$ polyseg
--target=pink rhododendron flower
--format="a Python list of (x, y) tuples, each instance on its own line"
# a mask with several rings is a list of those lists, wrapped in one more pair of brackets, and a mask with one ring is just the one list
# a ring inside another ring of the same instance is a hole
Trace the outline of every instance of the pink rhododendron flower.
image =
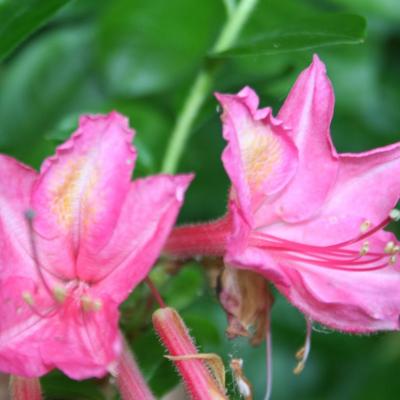
[[(174, 222), (191, 176), (158, 176), (130, 181), (137, 153), (130, 143), (134, 132), (129, 128), (127, 119), (114, 112), (106, 116), (86, 116), (81, 118), (79, 128), (68, 141), (58, 147), (56, 155), (45, 160), (39, 173), (7, 156), (0, 155), (0, 351), (0, 371), (30, 377), (40, 376), (56, 367), (75, 379), (103, 375), (115, 365), (120, 351), (121, 339), (118, 329), (118, 306), (147, 274), (158, 254)], [(30, 223), (23, 214), (31, 209), (35, 216)]]
[(396, 330), (400, 328), (400, 268), (397, 256), (399, 249), (395, 235), (382, 229), (393, 219), (397, 219), (399, 213), (393, 210), (400, 195), (400, 143), (357, 154), (337, 154), (329, 136), (334, 103), (333, 91), (322, 62), (315, 56), (311, 66), (301, 73), (276, 118), (270, 108), (258, 109), (258, 96), (248, 86), (236, 95), (216, 94), (223, 108), (223, 134), (228, 143), (221, 158), (232, 183), (229, 204), (228, 219), (233, 220), (225, 254), (225, 261), (228, 265), (256, 271), (274, 284), (290, 301), (311, 319), (336, 329), (352, 332), (366, 332), (380, 330)]

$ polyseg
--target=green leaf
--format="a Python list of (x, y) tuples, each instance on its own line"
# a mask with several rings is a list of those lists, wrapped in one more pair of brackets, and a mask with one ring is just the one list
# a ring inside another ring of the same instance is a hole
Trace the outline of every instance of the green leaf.
[(204, 0), (200, 2), (191, 2), (179, 0), (152, 0), (115, 0), (109, 3), (109, 7), (100, 22), (99, 38), (100, 40), (98, 64), (102, 71), (102, 75), (110, 93), (119, 96), (141, 96), (155, 93), (169, 88), (173, 88), (193, 71), (197, 69), (207, 51), (212, 45), (214, 38), (220, 27), (224, 14), (223, 6), (219, 1), (211, 0)]
[(209, 56), (212, 58), (218, 58), (261, 55), (273, 55), (279, 53), (307, 50), (320, 47), (343, 44), (358, 44), (363, 42), (365, 38), (366, 22), (364, 18), (356, 15), (344, 14), (324, 14), (296, 21), (286, 22), (283, 26), (279, 26), (272, 30), (253, 37), (226, 51), (218, 53), (214, 53)]
[(0, 118), (2, 122), (0, 128), (0, 147), (2, 151), (6, 150), (14, 156), (26, 162), (36, 165), (43, 157), (48, 148), (52, 144), (44, 140), (44, 135), (51, 130), (65, 114), (90, 107), (82, 105), (84, 93), (87, 89), (87, 71), (91, 58), (88, 49), (91, 36), (91, 29), (72, 29), (62, 30), (42, 36), (25, 48), (4, 67), (0, 79)]
[(26, 38), (42, 25), (62, 7), (71, 0), (9, 0), (0, 5), (0, 60), (4, 58)]
[(61, 399), (68, 400), (66, 399), (85, 400), (103, 400), (105, 399), (100, 386), (101, 381), (95, 380), (74, 381), (63, 375), (59, 371), (54, 371), (41, 379), (41, 383), (47, 399)]

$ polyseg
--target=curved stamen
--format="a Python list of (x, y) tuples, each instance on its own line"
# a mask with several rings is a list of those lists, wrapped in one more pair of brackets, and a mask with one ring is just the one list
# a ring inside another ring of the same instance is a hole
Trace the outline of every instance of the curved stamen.
[[(251, 245), (274, 252), (279, 252), (285, 260), (289, 260), (337, 270), (350, 271), (372, 271), (388, 267), (396, 262), (396, 256), (400, 249), (394, 242), (389, 242), (381, 252), (376, 251), (372, 252), (369, 251), (369, 243), (366, 239), (386, 226), (393, 218), (390, 214), (390, 217), (385, 218), (382, 222), (371, 228), (371, 221), (365, 221), (360, 227), (360, 234), (352, 239), (326, 246), (312, 245), (288, 240), (266, 233), (255, 231), (250, 239)], [(360, 249), (345, 248), (359, 242), (363, 242)], [(386, 262), (376, 265), (380, 260), (386, 260)]]
[(27, 210), (25, 213), (25, 217), (28, 225), (29, 231), (29, 236), (32, 253), (32, 256), (39, 278), (48, 294), (53, 298), (53, 292), (46, 280), (40, 266), (37, 247), (33, 229), (33, 219), (35, 218), (35, 214), (33, 210)]
[(301, 373), (303, 371), (311, 349), (311, 345), (312, 325), (312, 320), (307, 317), (306, 318), (306, 336), (304, 345), (301, 348), (296, 354), (296, 359), (298, 360), (298, 364), (296, 366), (293, 371), (296, 375)]

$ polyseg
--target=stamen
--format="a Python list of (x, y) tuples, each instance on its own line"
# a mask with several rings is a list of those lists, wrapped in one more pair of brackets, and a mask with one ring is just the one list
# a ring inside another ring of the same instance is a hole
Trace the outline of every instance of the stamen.
[(27, 291), (23, 291), (25, 292), (22, 292), (22, 297), (25, 302), (30, 306), (33, 306), (34, 304), (34, 299), (31, 293)]
[(95, 300), (90, 297), (86, 295), (84, 295), (80, 298), (82, 306), (82, 307), (85, 312), (94, 311), (98, 311), (102, 308), (102, 304), (101, 300), (97, 299)]
[(392, 254), (395, 247), (395, 243), (393, 241), (389, 241), (386, 245), (384, 249), (384, 252), (387, 254)]
[(32, 257), (39, 277), (45, 289), (52, 298), (53, 296), (53, 292), (47, 282), (40, 267), (39, 259), (38, 254), (36, 242), (33, 227), (33, 219), (35, 218), (35, 214), (34, 210), (30, 209), (25, 212), (25, 217), (28, 225), (30, 242), (32, 253)]
[(296, 375), (300, 374), (303, 370), (305, 366), (307, 360), (311, 349), (311, 345), (312, 325), (312, 321), (308, 318), (306, 318), (306, 336), (304, 345), (296, 354), (296, 359), (298, 360), (298, 364), (296, 366), (293, 371)]
[(361, 233), (364, 234), (366, 233), (372, 224), (371, 225), (371, 221), (367, 220), (365, 221), (361, 224), (360, 229)]
[(22, 293), (22, 297), (33, 313), (41, 318), (49, 318), (53, 316), (57, 311), (57, 309), (50, 309), (46, 311), (49, 311), (45, 314), (41, 313), (36, 307), (35, 305), (35, 301), (33, 295), (28, 291), (23, 291)]
[(389, 260), (389, 264), (392, 265), (396, 264), (397, 260), (397, 255), (395, 254), (391, 256), (390, 256)]
[(266, 331), (265, 335), (266, 345), (266, 367), (267, 371), (266, 382), (266, 393), (264, 399), (265, 400), (269, 400), (271, 395), (272, 389), (272, 344), (271, 337), (270, 314), (270, 310), (267, 311), (266, 326)]
[(362, 246), (360, 250), (360, 256), (363, 256), (367, 254), (369, 250), (369, 242), (367, 241), (365, 241)]
[(54, 297), (59, 303), (63, 303), (66, 297), (66, 290), (65, 288), (61, 286), (58, 286), (53, 289)]
[[(378, 250), (370, 251), (370, 242), (366, 239), (385, 227), (392, 219), (388, 217), (379, 224), (372, 226), (370, 221), (366, 220), (360, 226), (361, 233), (352, 239), (326, 246), (320, 246), (291, 241), (265, 233), (256, 231), (251, 238), (251, 245), (270, 251), (280, 252), (285, 259), (300, 262), (312, 266), (332, 269), (336, 270), (362, 272), (378, 270), (389, 266), (398, 260), (393, 256), (400, 252), (400, 246), (392, 241), (388, 242), (382, 250)], [(363, 242), (359, 251), (352, 245)]]
[(396, 209), (392, 209), (389, 214), (389, 216), (393, 221), (398, 222), (400, 219), (400, 210)]
[(97, 299), (93, 301), (93, 311), (100, 311), (102, 307), (102, 305), (103, 305), (101, 300)]

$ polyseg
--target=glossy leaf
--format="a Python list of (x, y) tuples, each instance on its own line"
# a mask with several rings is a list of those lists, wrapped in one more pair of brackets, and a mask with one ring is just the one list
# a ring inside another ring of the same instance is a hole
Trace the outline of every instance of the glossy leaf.
[(223, 52), (210, 54), (210, 57), (217, 58), (262, 55), (273, 55), (279, 53), (313, 49), (320, 47), (343, 44), (355, 44), (362, 43), (365, 38), (366, 20), (358, 15), (334, 14), (324, 14), (313, 17), (297, 21), (292, 21), (267, 32), (264, 32), (251, 38), (235, 47)]
[(0, 5), (0, 60), (6, 56), (26, 38), (42, 25), (70, 0), (48, 0), (44, 1), (40, 0), (8, 0)]

